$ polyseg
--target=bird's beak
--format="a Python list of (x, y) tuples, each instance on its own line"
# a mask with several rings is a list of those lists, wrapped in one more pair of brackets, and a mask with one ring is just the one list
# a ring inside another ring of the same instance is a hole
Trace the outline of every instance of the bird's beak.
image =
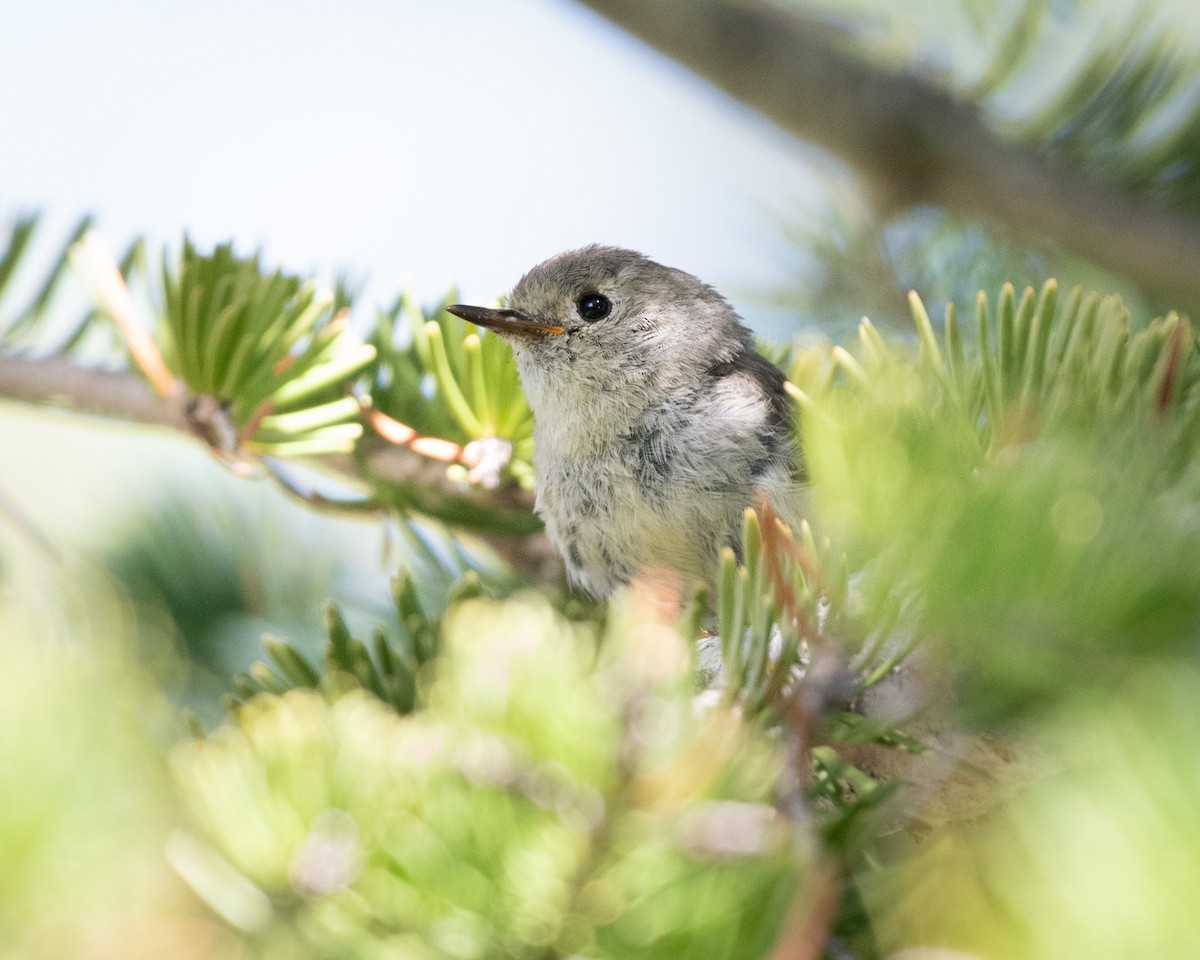
[(565, 329), (561, 326), (536, 320), (518, 311), (510, 309), (496, 309), (458, 304), (445, 307), (448, 312), (476, 325), (487, 328), (502, 334), (514, 334), (527, 339), (540, 339), (550, 335), (561, 335)]

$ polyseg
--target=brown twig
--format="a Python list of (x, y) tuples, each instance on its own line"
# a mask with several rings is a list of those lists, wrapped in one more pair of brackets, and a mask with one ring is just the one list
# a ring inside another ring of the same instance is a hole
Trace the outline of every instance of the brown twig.
[(812, 749), (825, 742), (824, 717), (831, 704), (847, 700), (852, 684), (840, 647), (828, 642), (795, 595), (790, 578), (784, 568), (783, 558), (788, 555), (803, 571), (807, 580), (826, 598), (829, 594), (828, 581), (815, 558), (788, 536), (769, 499), (763, 496), (758, 505), (766, 568), (783, 613), (793, 624), (797, 635), (807, 646), (808, 656), (803, 675), (792, 680), (789, 660), (781, 655), (774, 665), (766, 697), (775, 707), (786, 726), (789, 751), (789, 764), (795, 775), (794, 783), (784, 785), (782, 804), (792, 810), (801, 809), (803, 787), (812, 780)]
[(802, 571), (807, 580), (823, 593), (828, 593), (827, 580), (815, 559), (811, 558), (802, 546), (783, 534), (783, 525), (777, 514), (769, 497), (765, 495), (759, 499), (758, 510), (767, 570), (776, 594), (786, 615), (795, 623), (799, 635), (812, 643), (820, 642), (820, 634), (812, 623), (809, 612), (800, 605), (783, 568), (782, 559), (785, 551)]
[(132, 296), (116, 261), (96, 231), (90, 229), (72, 249), (71, 258), (79, 273), (92, 285), (95, 295), (114, 322), (132, 357), (154, 389), (162, 398), (171, 397), (179, 391), (178, 383), (168, 368), (161, 353), (146, 329), (135, 321)]
[(1163, 376), (1156, 398), (1155, 412), (1159, 421), (1164, 420), (1174, 395), (1174, 389), (1185, 343), (1189, 338), (1190, 324), (1186, 318), (1179, 316), (1171, 332), (1168, 354)]
[(464, 448), (458, 444), (445, 439), (420, 436), (415, 429), (389, 416), (365, 403), (361, 407), (363, 416), (369, 426), (381, 437), (388, 442), (400, 446), (407, 447), (427, 458), (443, 462), (455, 462), (460, 460)]
[(818, 862), (810, 872), (809, 882), (802, 884), (793, 901), (789, 914), (770, 954), (769, 960), (819, 960), (832, 928), (844, 885), (843, 873), (827, 862)]
[[(766, 568), (783, 613), (794, 625), (798, 638), (807, 643), (810, 653), (820, 644), (820, 633), (813, 623), (809, 611), (802, 607), (783, 568), (782, 558), (786, 548), (795, 547), (806, 556), (806, 552), (784, 535), (782, 522), (775, 512), (769, 497), (764, 496), (759, 499), (758, 508)], [(806, 772), (812, 767), (807, 758), (816, 734), (818, 717), (814, 715), (805, 699), (798, 696), (784, 698), (784, 692), (791, 669), (791, 661), (781, 654), (774, 664), (766, 695), (767, 700), (776, 705), (789, 720), (798, 733), (801, 745), (797, 762)], [(806, 568), (801, 566), (810, 582), (822, 582), (824, 578), (811, 576)]]

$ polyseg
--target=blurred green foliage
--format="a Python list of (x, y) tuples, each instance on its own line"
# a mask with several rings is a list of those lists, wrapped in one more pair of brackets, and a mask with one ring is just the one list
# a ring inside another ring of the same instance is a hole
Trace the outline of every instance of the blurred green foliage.
[(438, 616), (431, 616), (423, 607), (411, 575), (406, 571), (393, 580), (392, 590), (397, 614), (398, 637), (394, 643), (383, 626), (376, 626), (369, 644), (353, 636), (339, 608), (332, 604), (326, 610), (327, 641), (322, 665), (315, 666), (291, 643), (269, 636), (263, 638), (267, 661), (256, 661), (247, 672), (234, 675), (233, 688), (239, 701), (246, 702), (261, 693), (279, 694), (296, 688), (321, 688), (333, 696), (355, 687), (367, 690), (401, 714), (411, 713), (421, 704), (418, 675), (441, 655), (441, 618), (462, 602), (482, 595), (482, 584), (476, 571), (468, 570), (457, 579)]
[(303, 650), (314, 649), (320, 636), (319, 621), (324, 600), (342, 592), (331, 547), (288, 526), (287, 513), (261, 495), (254, 504), (239, 504), (218, 495), (190, 496), (183, 489), (166, 490), (112, 523), (95, 559), (127, 596), (140, 624), (138, 648), (140, 659), (182, 703), (211, 721), (219, 716), (215, 709), (232, 673), (244, 668), (264, 631), (284, 633)]
[(106, 590), (72, 590), (55, 612), (19, 613), (11, 602), (0, 609), (0, 863), (0, 939), (5, 957), (15, 960), (111, 960), (168, 955), (201, 960), (221, 941), (221, 930), (198, 911), (198, 905), (166, 865), (161, 852), (177, 815), (161, 753), (178, 732), (164, 705), (115, 640), (131, 629), (121, 604)]
[(978, 350), (966, 351), (952, 312), (940, 346), (920, 302), (914, 301), (921, 355), (906, 361), (863, 323), (864, 367), (844, 353), (808, 402), (805, 434), (817, 508), (857, 563), (870, 568), (871, 603), (892, 604), (897, 589), (921, 598), (915, 629), (922, 636), (944, 639), (958, 667), (963, 709), (980, 722), (1023, 716), (1032, 704), (1058, 701), (1066, 675), (1083, 684), (1109, 685), (1143, 659), (1185, 655), (1193, 649), (1200, 612), (1200, 558), (1196, 544), (1196, 438), (1200, 436), (1200, 360), (1189, 324), (1173, 314), (1133, 332), (1121, 303), (1074, 290), (1061, 305), (1051, 283), (1036, 297), (1030, 289), (1018, 300), (1007, 286), (993, 306), (982, 295), (977, 304)]
[(1200, 954), (1200, 929), (1194, 922), (1194, 896), (1199, 884), (1200, 821), (1191, 802), (1200, 786), (1195, 747), (1199, 733), (1196, 694), (1200, 680), (1193, 665), (1175, 661), (1128, 671), (1108, 688), (1072, 692), (1038, 732), (1043, 741), (1043, 764), (1025, 793), (988, 820), (942, 830), (901, 863), (868, 877), (863, 886), (881, 938), (888, 944), (933, 943), (954, 947), (980, 957), (1017, 957), (1032, 960), (1132, 960), (1145, 957), (1191, 957)]
[(426, 709), (405, 719), (376, 700), (353, 692), (333, 701), (306, 690), (255, 699), (238, 709), (233, 724), (176, 750), (172, 768), (195, 833), (180, 866), (196, 890), (245, 933), (257, 956), (289, 955), (483, 957), (583, 954), (598, 957), (760, 956), (770, 944), (800, 875), (788, 824), (766, 803), (781, 762), (777, 748), (726, 710), (694, 711), (686, 650), (669, 627), (614, 631), (603, 645), (593, 628), (564, 621), (542, 601), (527, 597), (504, 602), (472, 601), (458, 607), (445, 627), (446, 654), (417, 680), (429, 686)]
[(782, 222), (781, 231), (797, 252), (796, 283), (770, 297), (772, 302), (795, 312), (808, 326), (838, 343), (853, 338), (858, 320), (868, 315), (875, 326), (894, 336), (909, 335), (907, 293), (916, 289), (930, 303), (953, 303), (961, 311), (969, 311), (978, 290), (995, 290), (1008, 281), (1019, 287), (1040, 285), (1047, 276), (1057, 277), (1065, 288), (1099, 289), (1118, 293), (1137, 317), (1150, 316), (1156, 305), (1175, 305), (1171, 298), (1143, 291), (1048, 242), (1039, 245), (1018, 241), (1000, 224), (981, 222), (945, 210), (929, 207), (902, 208), (879, 213), (856, 183), (829, 181), (823, 205), (816, 212), (797, 212)]

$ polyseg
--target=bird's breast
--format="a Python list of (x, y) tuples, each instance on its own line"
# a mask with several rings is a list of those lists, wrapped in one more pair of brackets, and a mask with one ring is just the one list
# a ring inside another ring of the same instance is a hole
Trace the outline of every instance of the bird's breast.
[[(588, 591), (605, 596), (646, 566), (668, 566), (689, 581), (714, 577), (721, 547), (738, 544), (743, 509), (755, 503), (756, 492), (789, 475), (790, 463), (780, 431), (771, 420), (771, 406), (756, 381), (734, 372), (682, 390), (653, 405), (633, 405), (631, 395), (610, 396), (581, 415), (577, 406), (535, 407), (535, 470), (537, 478), (537, 507), (573, 581)], [(569, 421), (563, 414), (567, 408), (575, 412)]]
[(689, 580), (711, 576), (718, 549), (728, 541), (748, 498), (743, 490), (734, 496), (714, 495), (713, 485), (695, 486), (683, 466), (679, 452), (661, 438), (623, 438), (586, 456), (563, 456), (539, 446), (534, 460), (537, 474), (537, 510), (546, 525), (548, 535), (561, 553), (572, 581), (584, 589), (601, 596), (609, 594), (647, 566), (660, 566), (674, 570)]

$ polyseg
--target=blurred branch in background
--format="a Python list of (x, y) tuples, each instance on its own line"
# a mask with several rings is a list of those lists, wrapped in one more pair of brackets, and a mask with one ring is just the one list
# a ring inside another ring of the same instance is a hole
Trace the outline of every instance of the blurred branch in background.
[(907, 336), (912, 334), (907, 293), (916, 290), (930, 305), (952, 304), (962, 312), (972, 309), (977, 292), (1012, 283), (1015, 287), (1038, 286), (1048, 277), (1056, 278), (1064, 290), (1076, 286), (1119, 293), (1135, 316), (1148, 317), (1176, 306), (1171, 299), (1144, 292), (1132, 283), (1066, 251), (1052, 242), (1031, 243), (1018, 240), (1001, 224), (975, 219), (931, 205), (900, 209), (880, 217), (854, 183), (833, 179), (827, 184), (825, 205), (818, 211), (801, 210), (780, 218), (782, 235), (793, 245), (797, 256), (794, 283), (769, 296), (770, 303), (795, 312), (805, 325), (837, 343), (854, 339), (859, 321), (868, 316), (876, 327)]
[[(1048, 238), (1142, 285), (1200, 296), (1200, 218), (1197, 214), (1200, 179), (1194, 147), (1200, 131), (1194, 90), (1184, 105), (1176, 104), (1154, 139), (1141, 143), (1143, 162), (1124, 152), (1099, 153), (1117, 134), (1147, 133), (1139, 125), (1151, 107), (1172, 94), (1186, 99), (1185, 84), (1195, 61), (1178, 54), (1164, 41), (1131, 51), (1101, 49), (1055, 106), (1010, 136), (971, 98), (953, 94), (927, 77), (870, 60), (848, 34), (836, 30), (813, 13), (754, 0), (668, 0), (650, 5), (628, 0), (582, 0), (588, 6), (686, 66), (801, 139), (825, 147), (869, 179), (887, 206), (928, 203), (1003, 222), (1022, 236), (1041, 243)], [(999, 70), (978, 85), (978, 96), (1004, 83), (1006, 71)], [(1018, 42), (1007, 50), (1014, 58), (1022, 49)], [(1109, 119), (1111, 109), (1125, 126)]]

